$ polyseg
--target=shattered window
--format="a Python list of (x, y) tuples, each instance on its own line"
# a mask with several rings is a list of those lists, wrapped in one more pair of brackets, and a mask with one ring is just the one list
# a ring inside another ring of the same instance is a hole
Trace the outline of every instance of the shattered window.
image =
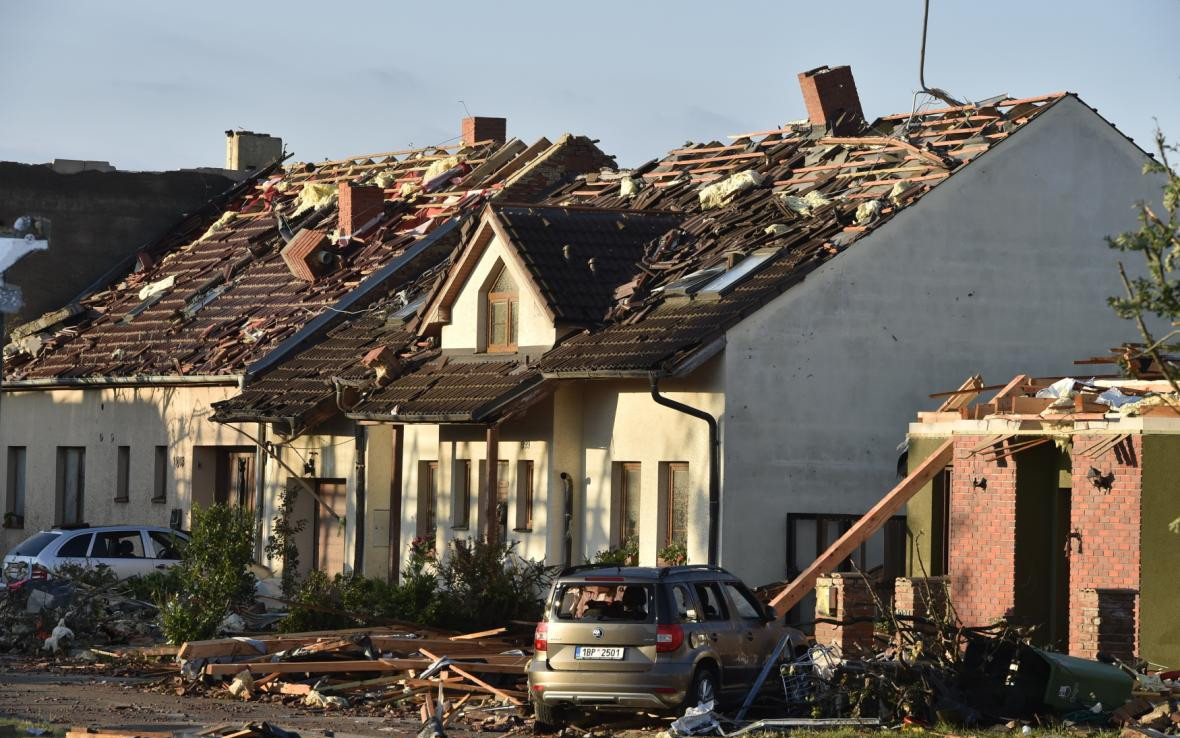
[(728, 610), (721, 595), (720, 589), (716, 583), (699, 583), (695, 585), (696, 594), (701, 604), (704, 620), (709, 621), (723, 621), (728, 619)]
[(645, 622), (654, 617), (653, 592), (651, 585), (643, 584), (613, 584), (607, 585), (585, 584), (569, 584), (558, 588), (556, 595), (557, 617), (562, 620), (589, 621), (618, 621)]

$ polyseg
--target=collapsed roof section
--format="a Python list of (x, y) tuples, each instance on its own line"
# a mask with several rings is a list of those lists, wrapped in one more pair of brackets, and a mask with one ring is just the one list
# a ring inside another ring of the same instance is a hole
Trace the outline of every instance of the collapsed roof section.
[(518, 140), (489, 140), (377, 154), (315, 164), (297, 164), (253, 180), (251, 188), (239, 189), (219, 217), (207, 218), (197, 231), (190, 222), (183, 238), (171, 238), (168, 248), (142, 258), (134, 272), (117, 274), (107, 286), (79, 301), (76, 310), (60, 311), (63, 318), (5, 348), (6, 379), (43, 381), (81, 378), (240, 375), (269, 367), (336, 323), (341, 317), (389, 296), (389, 286), (411, 282), (447, 257), (458, 242), (455, 221), (496, 196), (520, 200), (539, 199), (573, 175), (609, 165), (612, 161), (587, 138), (565, 135), (554, 144), (544, 138), (529, 146)]
[(587, 175), (550, 199), (552, 203), (598, 207), (680, 211), (687, 214), (679, 233), (650, 244), (631, 283), (620, 290), (609, 327), (570, 339), (541, 359), (545, 376), (562, 377), (676, 371), (677, 367), (694, 365), (694, 355), (716, 345), (730, 327), (804, 277), (811, 270), (843, 251), (1036, 117), (1062, 97), (1063, 93), (1026, 99), (1000, 99), (974, 105), (887, 116), (861, 128), (855, 135), (832, 136), (827, 127), (804, 121), (772, 130), (730, 136), (730, 143), (712, 142), (679, 148), (634, 170)]

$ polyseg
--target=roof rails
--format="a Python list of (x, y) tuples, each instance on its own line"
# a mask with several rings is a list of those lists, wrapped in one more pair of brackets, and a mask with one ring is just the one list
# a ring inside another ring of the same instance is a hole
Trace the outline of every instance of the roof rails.
[(68, 531), (91, 528), (90, 523), (81, 522), (79, 523), (61, 524), (55, 527), (60, 530)]
[(704, 564), (692, 564), (688, 565), (668, 566), (660, 568), (659, 576), (662, 578), (670, 574), (694, 571), (712, 571), (730, 574), (727, 570), (720, 566)]
[(606, 569), (615, 568), (621, 572), (622, 565), (598, 564), (587, 563), (578, 565), (569, 566), (562, 569), (558, 576), (563, 577), (581, 571), (600, 569)]

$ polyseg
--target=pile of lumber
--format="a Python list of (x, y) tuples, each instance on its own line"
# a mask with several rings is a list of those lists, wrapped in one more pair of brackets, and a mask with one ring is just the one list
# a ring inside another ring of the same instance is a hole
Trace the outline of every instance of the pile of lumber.
[(444, 723), (470, 710), (498, 720), (526, 704), (525, 669), (532, 652), (518, 646), (505, 636), (505, 628), (467, 634), (455, 634), (414, 626), (340, 630), (185, 642), (176, 655), (190, 683), (177, 691), (186, 694), (198, 684), (226, 690), (236, 698), (250, 700), (264, 697), (325, 709), (372, 708), (417, 710), (422, 720)]

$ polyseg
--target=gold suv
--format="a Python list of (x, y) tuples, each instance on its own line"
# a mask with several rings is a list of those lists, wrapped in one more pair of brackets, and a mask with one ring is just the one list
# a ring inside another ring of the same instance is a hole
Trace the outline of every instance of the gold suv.
[(565, 570), (552, 586), (544, 617), (535, 631), (535, 655), (528, 667), (528, 682), (538, 728), (555, 728), (564, 724), (571, 708), (623, 708), (674, 711), (705, 702), (744, 695), (781, 639), (789, 634), (791, 647), (784, 650), (788, 657), (806, 645), (803, 633), (788, 627), (757, 599), (740, 579), (720, 567), (686, 566), (660, 568), (583, 566)]

